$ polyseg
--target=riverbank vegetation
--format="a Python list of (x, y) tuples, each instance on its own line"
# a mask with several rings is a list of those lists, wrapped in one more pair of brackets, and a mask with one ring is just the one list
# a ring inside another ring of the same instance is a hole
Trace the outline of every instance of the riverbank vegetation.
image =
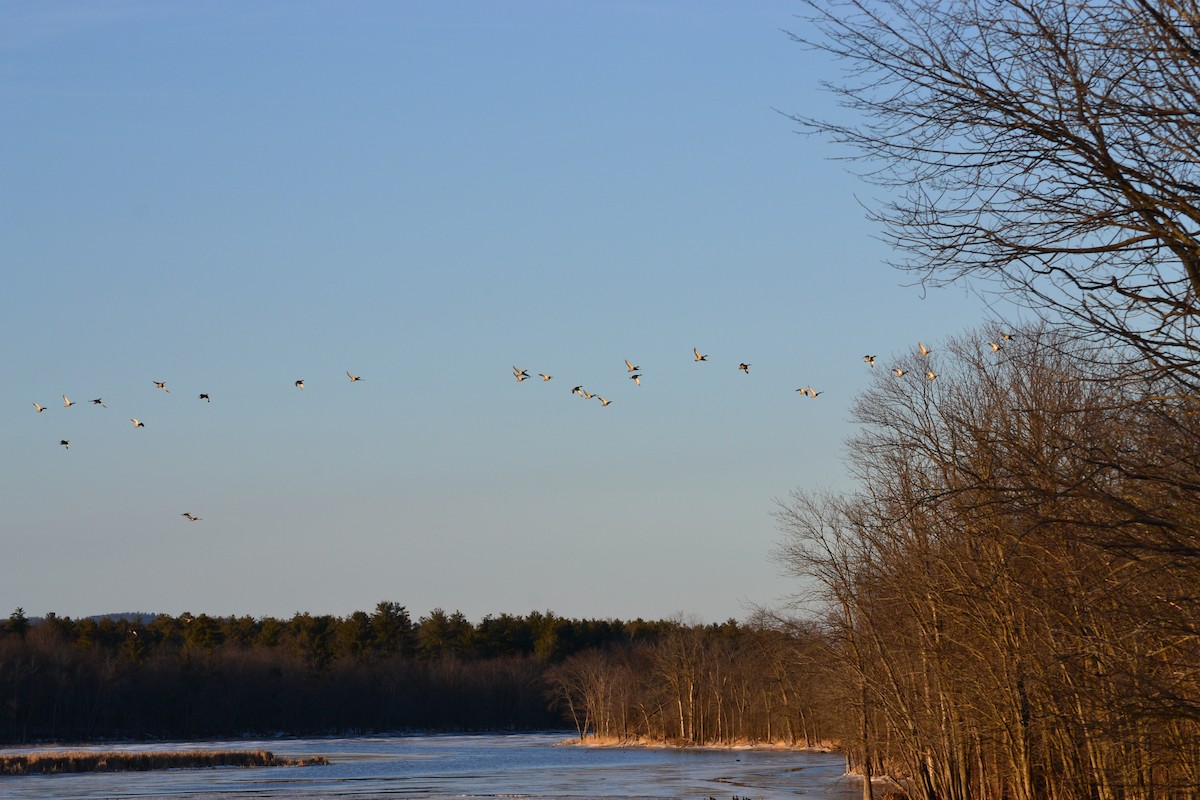
[(328, 760), (318, 756), (295, 759), (277, 756), (269, 751), (259, 749), (250, 751), (228, 750), (208, 750), (133, 752), (118, 751), (102, 752), (79, 751), (47, 752), (23, 755), (0, 755), (0, 775), (19, 775), (97, 772), (145, 771), (163, 769), (186, 769), (226, 767), (316, 766), (328, 764)]
[(622, 644), (580, 652), (553, 666), (546, 675), (553, 699), (575, 726), (581, 740), (634, 745), (650, 743), (686, 746), (727, 746), (776, 744), (799, 747), (825, 746), (838, 727), (837, 690), (825, 663), (822, 631), (761, 617), (753, 624), (736, 628), (677, 626), (651, 641)]

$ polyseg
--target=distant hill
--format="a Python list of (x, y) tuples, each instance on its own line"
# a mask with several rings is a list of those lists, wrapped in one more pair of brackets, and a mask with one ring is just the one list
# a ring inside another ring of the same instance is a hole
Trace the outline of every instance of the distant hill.
[[(131, 622), (144, 625), (154, 620), (160, 614), (145, 612), (119, 612), (82, 617), (78, 620), (88, 620), (98, 622), (106, 620)], [(42, 616), (31, 616), (26, 618), (31, 625), (41, 624), (46, 618)], [(0, 618), (1, 623), (4, 618)]]
[(154, 620), (159, 615), (155, 613), (141, 612), (120, 612), (116, 613), (101, 614), (89, 616), (84, 618), (85, 619), (98, 622), (106, 620), (115, 621), (123, 621), (135, 623), (142, 625), (146, 624)]

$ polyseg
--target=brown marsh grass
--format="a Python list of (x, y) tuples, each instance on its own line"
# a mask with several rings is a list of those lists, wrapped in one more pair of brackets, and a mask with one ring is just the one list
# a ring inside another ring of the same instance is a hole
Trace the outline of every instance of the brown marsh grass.
[(69, 751), (0, 756), (0, 776), (11, 775), (46, 774), (85, 772), (143, 771), (165, 769), (189, 769), (228, 766), (243, 767), (328, 765), (328, 760), (319, 756), (297, 759), (276, 756), (269, 751), (259, 749), (246, 751), (212, 750), (196, 750), (165, 752), (103, 752)]

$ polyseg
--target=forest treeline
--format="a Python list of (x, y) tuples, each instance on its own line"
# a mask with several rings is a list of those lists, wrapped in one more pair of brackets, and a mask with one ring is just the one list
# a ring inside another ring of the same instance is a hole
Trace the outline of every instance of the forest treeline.
[[(735, 673), (732, 664), (780, 647), (772, 670), (783, 670), (783, 650), (795, 651), (793, 636), (731, 622), (705, 626), (673, 621), (577, 620), (546, 613), (488, 616), (477, 623), (439, 609), (413, 622), (402, 605), (383, 601), (370, 613), (359, 611), (345, 617), (299, 613), (288, 619), (196, 615), (73, 619), (51, 615), (31, 622), (19, 608), (0, 629), (0, 741), (81, 740), (113, 737), (189, 738), (248, 734), (321, 734), (351, 731), (548, 729), (578, 724), (593, 732), (616, 732), (578, 672), (582, 664), (609, 663), (622, 670), (649, 658), (657, 677), (677, 667), (672, 686), (691, 685), (698, 664), (686, 658), (664, 661), (656, 652), (678, 652), (681, 642), (711, 657), (702, 668), (723, 664), (725, 682)], [(703, 711), (712, 700), (697, 680), (682, 712), (688, 728), (659, 727), (646, 732), (703, 739), (736, 729), (744, 736), (758, 700), (787, 704), (743, 684), (724, 701), (726, 711), (710, 724)], [(791, 708), (763, 719), (781, 730), (812, 730)], [(648, 698), (643, 698), (642, 718), (651, 718)], [(579, 708), (596, 709), (585, 721)]]

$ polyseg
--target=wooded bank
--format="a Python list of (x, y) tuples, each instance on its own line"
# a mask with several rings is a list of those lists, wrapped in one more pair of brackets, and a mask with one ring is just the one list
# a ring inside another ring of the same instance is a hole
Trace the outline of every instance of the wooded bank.
[(834, 732), (863, 770), (900, 778), (911, 795), (926, 800), (1193, 800), (1200, 795), (1200, 418), (1188, 400), (1151, 399), (1094, 363), (1085, 368), (1069, 340), (1031, 330), (998, 357), (973, 334), (940, 347), (936, 382), (904, 383), (881, 375), (854, 408), (864, 427), (849, 448), (860, 489), (842, 494), (797, 491), (779, 511), (787, 538), (779, 556), (809, 585), (822, 622), (824, 655), (844, 715)]
[(950, 342), (901, 343), (853, 409), (860, 428), (849, 448), (854, 491), (796, 493), (781, 509), (784, 563), (814, 585), (848, 710), (844, 741), (864, 768), (902, 776), (911, 795), (926, 800), (1171, 800), (1200, 796), (1200, 106), (1200, 4), (1193, 0), (944, 0), (806, 0), (794, 37), (837, 64), (826, 85), (839, 104), (837, 113), (803, 110), (793, 118), (803, 129), (827, 136), (880, 191), (864, 201), (894, 264), (928, 287), (954, 284), (984, 297), (991, 322)]
[(761, 621), (732, 637), (704, 628), (677, 628), (651, 642), (584, 651), (548, 669), (547, 680), (554, 699), (572, 722), (581, 739), (590, 735), (600, 740), (632, 743), (655, 742), (682, 745), (723, 745), (773, 743), (807, 747), (825, 743), (839, 732), (838, 692), (830, 686), (831, 672), (821, 660), (825, 646), (818, 631), (794, 624)]

